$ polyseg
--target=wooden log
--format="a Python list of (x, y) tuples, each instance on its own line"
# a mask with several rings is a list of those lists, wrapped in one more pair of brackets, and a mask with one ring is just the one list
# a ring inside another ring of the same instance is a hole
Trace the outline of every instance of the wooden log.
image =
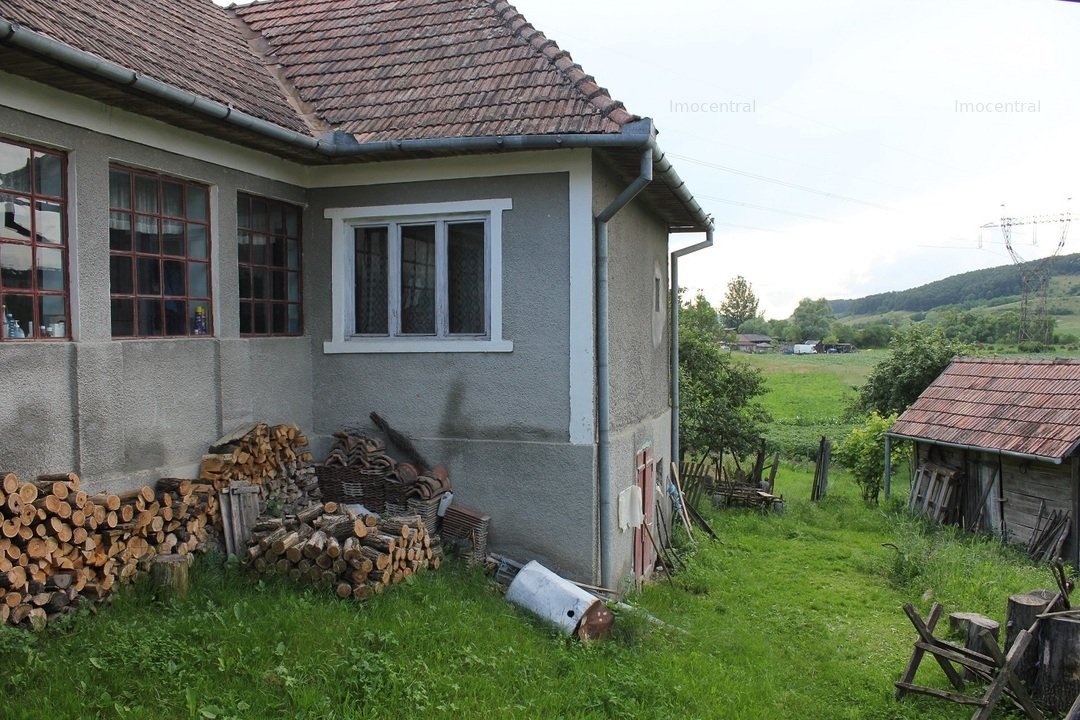
[(388, 554), (381, 552), (374, 548), (365, 546), (360, 549), (363, 556), (372, 562), (375, 568), (380, 571), (387, 569), (391, 563), (391, 559)]
[(332, 536), (329, 536), (326, 543), (325, 553), (331, 560), (339, 558), (342, 552), (341, 546), (337, 539)]
[(409, 537), (409, 530), (422, 526), (422, 522), (419, 516), (408, 516), (404, 517), (393, 517), (384, 519), (380, 521), (378, 527), (384, 533), (390, 535), (399, 535), (405, 538)]
[(168, 493), (183, 496), (187, 495), (191, 493), (191, 488), (195, 481), (189, 479), (177, 478), (162, 478), (157, 481), (156, 486), (158, 493)]
[(370, 534), (366, 537), (362, 539), (364, 545), (375, 548), (388, 553), (394, 551), (398, 546), (398, 538), (377, 533), (375, 534)]
[[(954, 612), (949, 615), (950, 630), (954, 633), (965, 638), (964, 647), (970, 650), (981, 653), (984, 651), (981, 634), (984, 630), (990, 633), (995, 642), (999, 640), (1000, 626), (998, 622), (977, 613), (963, 612)], [(969, 681), (977, 679), (970, 669), (965, 668), (963, 674), (964, 679)]]
[(1038, 629), (1040, 652), (1040, 661), (1035, 683), (1033, 698), (1038, 705), (1055, 712), (1067, 711), (1080, 694), (1080, 618), (1073, 616), (1058, 615), (1043, 618)]
[(343, 556), (345, 560), (352, 560), (360, 555), (360, 546), (359, 539), (355, 537), (347, 537), (342, 544)]
[(353, 594), (353, 587), (349, 583), (341, 582), (335, 587), (335, 592), (339, 598), (344, 599), (351, 597)]
[(296, 518), (300, 523), (310, 524), (317, 518), (323, 514), (323, 505), (313, 505), (297, 513), (296, 514)]
[[(1051, 610), (1050, 604), (1058, 595), (1048, 590), (1042, 589), (1010, 596), (1007, 603), (1006, 642), (1006, 650), (1011, 649), (1013, 643), (1022, 631), (1031, 631), (1037, 620), (1037, 616)], [(1016, 662), (1015, 674), (1029, 692), (1034, 691), (1040, 652), (1037, 633), (1032, 639), (1025, 651)]]
[(151, 585), (155, 588), (155, 593), (159, 596), (183, 598), (188, 594), (189, 584), (188, 580), (189, 576), (188, 569), (190, 565), (189, 557), (176, 554), (165, 554), (154, 557), (151, 563), (149, 576)]
[(5, 494), (9, 495), (14, 494), (17, 492), (19, 484), (18, 478), (16, 474), (11, 472), (2, 472), (2, 481), (0, 481), (0, 486)]
[(100, 494), (89, 497), (89, 501), (94, 503), (96, 505), (104, 507), (108, 511), (118, 511), (121, 506), (121, 500), (119, 496), (114, 494)]
[(328, 538), (325, 533), (320, 530), (314, 533), (307, 541), (304, 546), (303, 553), (306, 558), (314, 560), (318, 556), (323, 553)]
[[(33, 483), (21, 483), (17, 492), (23, 504), (31, 504), (39, 495), (39, 488)], [(66, 486), (63, 491), (66, 492)]]

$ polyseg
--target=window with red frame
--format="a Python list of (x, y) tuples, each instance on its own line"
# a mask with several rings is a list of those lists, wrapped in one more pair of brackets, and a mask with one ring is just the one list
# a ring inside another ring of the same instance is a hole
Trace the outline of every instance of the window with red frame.
[(113, 338), (148, 337), (208, 336), (212, 334), (209, 193), (207, 186), (163, 175), (112, 165), (110, 169), (110, 258), (112, 334)]
[(238, 192), (237, 201), (237, 231), (240, 311), (240, 333), (246, 335), (298, 335), (302, 333), (301, 244), (301, 209), (297, 206), (276, 200)]
[(0, 205), (3, 211), (3, 221), (0, 225), (0, 298), (2, 302), (0, 337), (2, 341), (68, 339), (70, 335), (67, 268), (66, 191), (66, 156), (60, 152), (0, 139)]

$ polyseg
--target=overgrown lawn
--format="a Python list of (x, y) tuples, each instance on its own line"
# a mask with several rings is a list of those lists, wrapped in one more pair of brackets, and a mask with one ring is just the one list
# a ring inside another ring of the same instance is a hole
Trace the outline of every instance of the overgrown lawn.
[[(705, 509), (723, 543), (701, 541), (674, 585), (661, 581), (630, 600), (681, 631), (659, 629), (632, 616), (619, 618), (615, 638), (588, 645), (565, 639), (507, 604), (483, 575), (456, 565), (397, 587), (363, 605), (278, 582), (255, 582), (208, 559), (197, 567), (188, 599), (159, 603), (143, 587), (125, 591), (95, 615), (78, 615), (36, 636), (5, 628), (0, 631), (0, 688), (5, 698), (4, 718), (439, 718), (626, 717), (669, 716), (692, 718), (966, 718), (970, 713), (926, 698), (892, 699), (892, 683), (901, 673), (915, 636), (900, 608), (910, 600), (924, 612), (934, 600), (1001, 619), (1008, 594), (1049, 584), (1049, 574), (995, 543), (924, 527), (893, 505), (867, 509), (846, 476), (835, 476), (829, 498), (819, 506), (808, 503), (809, 470), (785, 466), (777, 477), (788, 508), (783, 515)], [(944, 678), (929, 666), (919, 679), (943, 688)]]

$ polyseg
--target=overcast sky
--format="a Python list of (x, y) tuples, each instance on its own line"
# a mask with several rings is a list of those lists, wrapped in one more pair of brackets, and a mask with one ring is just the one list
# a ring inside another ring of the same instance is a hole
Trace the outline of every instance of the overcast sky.
[[(841, 298), (909, 287), (967, 270), (1010, 262), (998, 231), (977, 228), (1000, 217), (1003, 202), (1009, 215), (1061, 214), (1070, 195), (1080, 217), (1080, 4), (1050, 0), (905, 1), (685, 0), (664, 3), (563, 0), (518, 0), (517, 7), (532, 23), (553, 38), (633, 112), (655, 118), (661, 145), (700, 202), (717, 220), (717, 246), (681, 268), (681, 282), (719, 302), (731, 276), (742, 274), (751, 282), (768, 317), (787, 317), (802, 296)], [(1024, 257), (1048, 253), (1056, 244), (1059, 224), (1017, 238), (1016, 247)], [(1080, 222), (1064, 250), (1080, 252)], [(738, 173), (748, 173), (814, 190), (810, 192)], [(720, 106), (689, 113), (678, 103)], [(1012, 103), (993, 112), (976, 104)], [(751, 112), (742, 111), (735, 103), (753, 103)], [(957, 102), (977, 105), (967, 113)]]
[[(731, 276), (743, 274), (752, 284), (768, 317), (787, 317), (802, 296), (841, 298), (909, 287), (960, 272), (1010, 262), (997, 230), (979, 231), (979, 225), (1000, 219), (1002, 202), (1011, 216), (1062, 213), (1070, 196), (1080, 217), (1080, 3), (1051, 0), (675, 0), (661, 3), (630, 0), (516, 0), (517, 10), (571, 55), (632, 112), (655, 119), (661, 145), (701, 203), (718, 220), (717, 245), (681, 267), (681, 281), (719, 303)], [(1024, 257), (1045, 254), (1056, 244), (1057, 225), (1044, 225), (1037, 238), (1017, 236), (1017, 247)], [(1080, 251), (1079, 223), (1064, 252)]]

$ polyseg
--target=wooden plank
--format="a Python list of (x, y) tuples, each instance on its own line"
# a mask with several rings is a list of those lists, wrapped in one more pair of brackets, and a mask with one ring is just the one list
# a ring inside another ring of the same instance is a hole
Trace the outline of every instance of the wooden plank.
[(984, 697), (985, 704), (973, 715), (972, 720), (988, 720), (1006, 688), (1010, 684), (1013, 669), (1031, 642), (1032, 636), (1025, 630), (1021, 630), (1017, 636), (1005, 659), (1003, 667), (989, 687)]
[(993, 663), (986, 663), (980, 662), (969, 657), (952, 649), (941, 647), (936, 644), (921, 642), (916, 642), (915, 646), (935, 656), (954, 662), (970, 669), (987, 673), (994, 673), (997, 668)]
[[(935, 644), (935, 639), (932, 635), (932, 630), (925, 625), (911, 603), (905, 603), (904, 610), (924, 643)], [(958, 690), (963, 690), (964, 684), (959, 674), (952, 666), (949, 661), (935, 655), (935, 659), (950, 682)], [(936, 602), (934, 608), (940, 608), (940, 604)], [(940, 616), (941, 609), (937, 609)], [(906, 681), (910, 682), (910, 678)]]
[(1007, 659), (1000, 650), (995, 639), (990, 632), (984, 629), (978, 634), (985, 650), (993, 657), (996, 664), (1002, 667), (1001, 672), (1006, 675), (1007, 689), (1015, 703), (1025, 712), (1030, 720), (1042, 720), (1042, 715), (1019, 680), (1012, 672)]
[[(905, 686), (911, 683), (926, 652), (916, 646), (914, 649), (900, 681), (896, 683), (897, 689), (895, 696), (897, 700), (901, 699), (905, 693)], [(928, 616), (925, 627), (932, 634), (944, 608), (939, 603), (935, 603), (932, 608)], [(905, 607), (905, 612), (912, 605), (908, 604)]]
[(954, 703), (961, 704), (979, 706), (984, 705), (985, 701), (981, 698), (964, 695), (958, 693), (915, 685), (911, 683), (898, 681), (895, 684), (899, 692), (913, 692), (943, 699)]

